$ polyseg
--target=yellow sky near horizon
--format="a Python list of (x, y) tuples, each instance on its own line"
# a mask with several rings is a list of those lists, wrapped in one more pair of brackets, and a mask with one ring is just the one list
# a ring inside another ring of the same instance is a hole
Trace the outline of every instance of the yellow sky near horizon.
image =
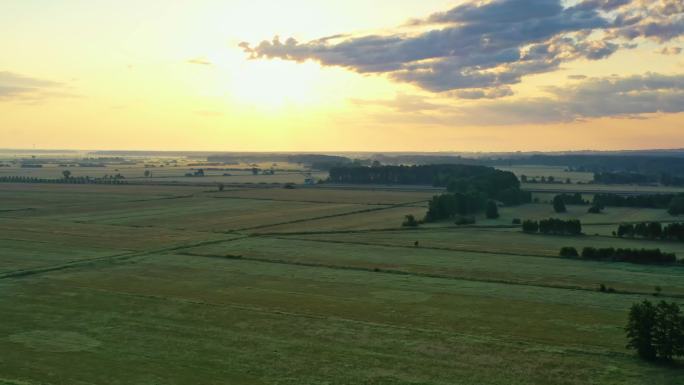
[[(0, 148), (45, 148), (260, 151), (476, 151), (660, 148), (684, 147), (684, 114), (654, 114), (647, 119), (593, 118), (571, 123), (555, 123), (495, 125), (457, 117), (460, 109), (479, 106), (490, 101), (458, 99), (449, 93), (435, 93), (380, 75), (361, 74), (339, 67), (323, 67), (314, 61), (252, 60), (237, 46), (242, 40), (254, 44), (277, 35), (306, 41), (340, 33), (383, 34), (404, 24), (408, 20), (447, 10), (463, 1), (429, 0), (377, 0), (371, 4), (358, 0), (327, 2), (307, 0), (280, 1), (250, 0), (145, 1), (9, 0), (0, 4), (0, 72), (54, 83), (30, 93), (0, 95)], [(665, 56), (654, 52), (659, 46), (648, 42), (638, 49), (619, 51), (608, 59), (596, 61), (579, 60), (565, 63), (556, 71), (524, 77), (522, 83), (513, 86), (513, 100), (544, 96), (548, 87), (573, 84), (568, 75), (596, 77), (637, 75), (647, 73), (684, 74), (684, 55)], [(393, 102), (413, 99), (441, 107), (424, 110), (399, 109)]]

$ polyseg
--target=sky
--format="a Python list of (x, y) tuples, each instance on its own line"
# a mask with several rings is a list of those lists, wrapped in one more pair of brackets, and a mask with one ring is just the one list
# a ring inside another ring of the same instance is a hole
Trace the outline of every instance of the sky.
[(243, 151), (535, 151), (684, 148), (684, 3), (680, 0), (372, 0), (173, 0), (3, 0), (0, 4), (0, 148), (34, 148)]

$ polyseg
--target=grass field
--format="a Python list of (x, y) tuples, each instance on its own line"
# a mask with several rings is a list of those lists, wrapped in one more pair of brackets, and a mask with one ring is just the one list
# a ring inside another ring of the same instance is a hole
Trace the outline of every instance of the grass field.
[[(445, 223), (405, 231), (399, 228), (405, 214), (423, 215), (430, 192), (319, 189), (237, 188), (221, 192), (206, 187), (38, 185), (4, 185), (0, 185), (0, 313), (0, 384), (22, 385), (101, 384), (232, 384), (447, 384), (682, 384), (682, 364), (667, 367), (645, 363), (625, 348), (623, 328), (630, 305), (652, 295), (655, 286), (663, 287), (662, 297), (684, 305), (684, 267), (579, 261), (555, 257), (561, 246), (659, 247), (684, 257), (684, 243), (616, 239), (608, 236), (559, 237), (524, 234), (510, 225), (513, 217), (537, 219), (557, 216), (548, 203), (501, 209), (502, 219), (478, 219), (477, 226), (464, 228)], [(608, 209), (604, 215), (586, 214), (586, 207), (570, 206), (565, 218), (581, 217), (587, 234), (606, 233), (619, 222), (647, 220), (673, 220), (661, 210)], [(596, 291), (600, 283), (618, 290), (613, 295)]]

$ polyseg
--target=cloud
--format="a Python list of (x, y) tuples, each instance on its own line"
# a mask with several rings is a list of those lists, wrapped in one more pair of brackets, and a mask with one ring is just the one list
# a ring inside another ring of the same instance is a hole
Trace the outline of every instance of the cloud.
[(676, 75), (648, 74), (625, 77), (590, 78), (566, 87), (547, 87), (550, 96), (542, 98), (525, 98), (512, 101), (498, 101), (452, 111), (452, 113), (471, 123), (486, 124), (513, 124), (569, 122), (587, 119), (607, 117), (636, 117), (643, 114), (684, 112), (684, 74)]
[[(394, 121), (447, 126), (462, 125), (504, 125), (566, 123), (599, 118), (644, 118), (644, 114), (665, 113), (684, 113), (684, 74), (674, 75), (665, 75), (653, 73), (625, 77), (614, 76), (599, 78), (584, 78), (567, 86), (545, 88), (548, 96), (531, 98), (516, 98), (500, 100), (482, 100), (465, 104), (442, 98), (400, 94), (395, 99), (385, 100), (355, 100), (356, 104), (386, 107), (401, 113), (398, 117), (388, 117)], [(470, 99), (486, 99), (486, 96), (477, 92), (473, 95), (460, 95), (460, 97)], [(385, 115), (380, 118), (385, 120), (389, 118)]]
[(396, 81), (413, 84), (431, 92), (452, 92), (454, 96), (467, 98), (509, 96), (509, 86), (520, 83), (525, 76), (555, 71), (562, 63), (580, 59), (599, 60), (609, 57), (620, 49), (631, 49), (639, 43), (634, 40), (640, 37), (662, 43), (684, 35), (684, 7), (681, 0), (587, 0), (571, 3), (561, 0), (492, 0), (488, 1), (472, 1), (422, 19), (410, 21), (412, 26), (421, 26), (421, 32), (397, 31), (384, 35), (349, 36), (344, 34), (302, 43), (292, 38), (283, 41), (278, 37), (254, 46), (244, 41), (239, 46), (254, 59), (275, 58), (301, 62), (312, 59), (326, 66), (342, 67), (361, 73), (383, 74)]
[(436, 103), (423, 96), (411, 95), (400, 93), (394, 99), (386, 100), (350, 99), (350, 102), (359, 106), (378, 106), (390, 108), (398, 112), (411, 113), (421, 113), (430, 111), (433, 112), (441, 110), (445, 107), (443, 104)]
[(655, 51), (663, 55), (678, 55), (682, 52), (682, 48), (680, 47), (664, 47), (661, 50)]
[(197, 57), (199, 58), (193, 58), (186, 61), (186, 63), (190, 64), (199, 65), (209, 66), (213, 65), (213, 63), (205, 58), (201, 57)]
[(25, 101), (35, 101), (57, 96), (72, 96), (65, 92), (63, 84), (58, 82), (30, 77), (7, 71), (0, 71), (0, 101), (20, 100)]

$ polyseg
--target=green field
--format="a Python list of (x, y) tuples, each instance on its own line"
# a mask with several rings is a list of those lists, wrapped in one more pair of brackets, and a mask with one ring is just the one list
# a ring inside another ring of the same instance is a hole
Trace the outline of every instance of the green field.
[[(500, 220), (479, 219), (475, 226), (459, 227), (447, 222), (405, 231), (400, 226), (405, 214), (423, 215), (431, 192), (294, 188), (235, 188), (220, 192), (208, 187), (1, 184), (0, 195), (0, 384), (23, 385), (100, 384), (217, 384), (412, 384), (683, 384), (681, 364), (670, 366), (646, 364), (625, 348), (624, 326), (629, 307), (662, 287), (662, 298), (684, 304), (684, 267), (581, 261), (556, 257), (560, 246), (631, 247), (658, 247), (684, 257), (683, 243), (618, 239), (608, 236), (617, 223), (647, 220), (674, 220), (661, 210), (607, 209), (605, 215), (586, 214), (586, 207), (571, 206), (563, 218), (579, 218), (586, 224), (584, 237), (528, 235), (511, 225), (512, 218), (535, 219), (558, 217), (548, 203), (501, 209)], [(617, 290), (612, 294), (597, 291), (600, 283)]]

